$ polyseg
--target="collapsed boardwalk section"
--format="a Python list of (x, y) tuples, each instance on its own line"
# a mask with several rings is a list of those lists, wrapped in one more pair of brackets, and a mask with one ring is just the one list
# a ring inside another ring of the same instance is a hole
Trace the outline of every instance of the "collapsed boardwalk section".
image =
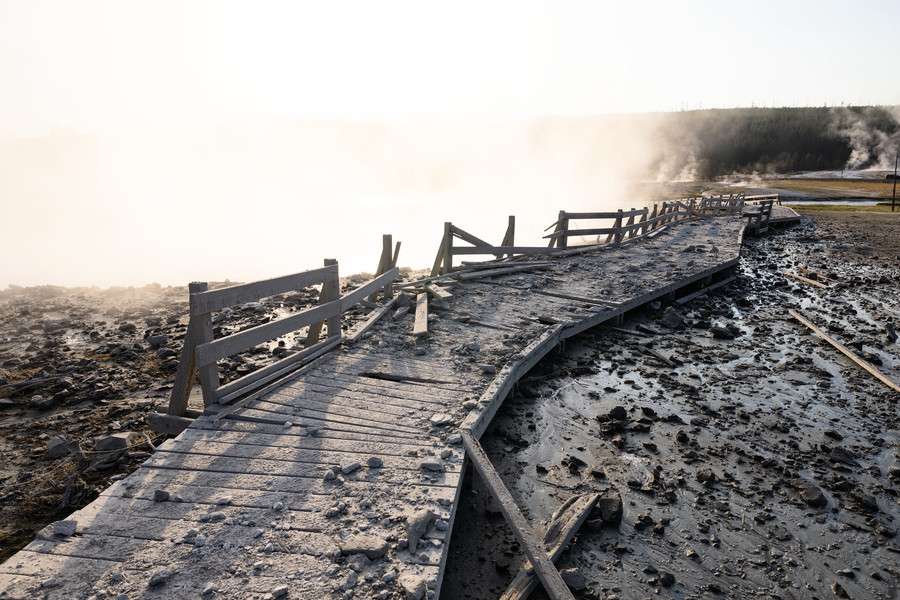
[(99, 499), (71, 516), (69, 527), (60, 524), (0, 566), (0, 590), (9, 598), (87, 598), (94, 595), (160, 598), (231, 597), (354, 598), (419, 598), (438, 593), (461, 482), (464, 457), (460, 428), (478, 435), (490, 420), (512, 383), (562, 339), (617, 317), (628, 310), (736, 265), (743, 223), (734, 216), (685, 222), (656, 236), (556, 259), (536, 270), (458, 283), (445, 303), (433, 303), (426, 338), (411, 338), (412, 314), (383, 319), (352, 349), (326, 354), (290, 376), (218, 414), (199, 417), (179, 436), (162, 444), (140, 469), (103, 492)]

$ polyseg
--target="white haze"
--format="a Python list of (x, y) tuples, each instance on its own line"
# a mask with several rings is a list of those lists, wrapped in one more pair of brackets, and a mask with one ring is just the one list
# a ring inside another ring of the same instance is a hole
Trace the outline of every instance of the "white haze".
[(0, 283), (86, 285), (182, 284), (194, 280), (251, 280), (319, 266), (323, 258), (338, 258), (343, 274), (375, 270), (383, 232), (402, 242), (400, 265), (418, 267), (431, 265), (446, 219), (482, 238), (499, 244), (509, 215), (517, 215), (516, 243), (545, 244), (540, 235), (559, 210), (600, 209), (641, 205), (631, 191), (633, 181), (644, 179), (653, 149), (648, 127), (626, 126), (611, 118), (591, 120), (591, 125), (563, 119), (501, 120), (339, 121), (269, 121), (191, 130), (133, 131), (99, 136), (64, 134), (10, 141), (0, 145), (0, 187), (5, 197), (20, 200), (7, 205), (0, 230), (8, 259), (0, 269)]

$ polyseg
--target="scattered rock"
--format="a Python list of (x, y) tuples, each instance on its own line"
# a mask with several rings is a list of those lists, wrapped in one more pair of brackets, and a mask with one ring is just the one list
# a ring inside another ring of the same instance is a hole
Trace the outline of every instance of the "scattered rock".
[(407, 535), (409, 552), (413, 553), (417, 551), (419, 539), (427, 532), (429, 526), (434, 517), (434, 515), (430, 509), (422, 509), (407, 516)]
[(387, 550), (387, 542), (382, 537), (370, 534), (357, 534), (340, 543), (341, 553), (345, 555), (362, 554), (368, 558), (373, 560), (384, 556)]

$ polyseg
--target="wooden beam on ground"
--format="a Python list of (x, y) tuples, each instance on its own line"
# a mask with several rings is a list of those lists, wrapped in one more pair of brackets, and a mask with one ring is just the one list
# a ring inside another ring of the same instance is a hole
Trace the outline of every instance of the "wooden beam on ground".
[(783, 274), (800, 282), (820, 288), (828, 288), (828, 286), (822, 282), (816, 281), (800, 275), (786, 271)]
[(416, 336), (424, 336), (428, 334), (428, 297), (427, 293), (420, 293), (417, 297), (416, 303), (415, 322), (414, 320), (413, 335)]
[[(583, 494), (573, 496), (561, 505), (554, 513), (549, 520), (542, 540), (548, 557), (550, 561), (556, 562), (590, 514), (601, 494)], [(507, 588), (499, 600), (526, 600), (536, 588), (538, 584), (531, 564), (527, 562)]]
[(494, 269), (480, 270), (472, 272), (459, 273), (451, 274), (450, 277), (463, 281), (472, 280), (481, 278), (497, 276), (532, 270), (548, 268), (546, 267), (550, 266), (546, 264), (534, 265), (527, 264), (513, 267), (506, 267)]
[(380, 319), (394, 308), (397, 302), (397, 297), (395, 296), (382, 306), (373, 310), (367, 317), (363, 323), (355, 327), (353, 331), (349, 333), (344, 339), (345, 342), (351, 344), (357, 341)]
[(146, 420), (148, 425), (152, 431), (167, 435), (178, 435), (192, 423), (193, 419), (182, 416), (152, 412), (147, 415)]
[(448, 300), (452, 298), (453, 294), (446, 289), (436, 284), (426, 284), (425, 289), (429, 292), (436, 298), (440, 300)]
[(789, 314), (810, 329), (819, 337), (827, 342), (853, 361), (858, 366), (872, 375), (891, 389), (896, 392), (900, 392), (900, 386), (895, 382), (882, 373), (872, 365), (857, 355), (845, 346), (830, 336), (823, 330), (807, 319), (797, 311), (789, 308)]
[(566, 585), (556, 567), (548, 557), (543, 544), (538, 541), (532, 529), (479, 443), (468, 430), (463, 430), (462, 435), (467, 454), (482, 480), (500, 506), (501, 511), (514, 532), (544, 589), (551, 600), (574, 600), (574, 596)]

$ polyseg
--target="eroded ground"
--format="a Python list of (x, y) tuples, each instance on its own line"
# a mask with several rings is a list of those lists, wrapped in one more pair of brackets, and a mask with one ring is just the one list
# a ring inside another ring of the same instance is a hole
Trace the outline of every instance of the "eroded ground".
[[(844, 358), (787, 315), (788, 308), (798, 309), (896, 380), (900, 380), (900, 353), (895, 332), (900, 323), (900, 261), (896, 220), (889, 215), (816, 214), (817, 226), (810, 223), (749, 243), (739, 268), (740, 278), (719, 293), (667, 311), (665, 306), (635, 315), (621, 326), (637, 335), (607, 330), (575, 338), (531, 373), (508, 400), (482, 441), (505, 481), (532, 522), (542, 521), (570, 495), (595, 490), (623, 498), (624, 516), (620, 526), (583, 530), (559, 565), (584, 581), (579, 598), (715, 597), (748, 598), (897, 598), (900, 580), (898, 395)], [(521, 551), (486, 490), (469, 475), (457, 517), (443, 595), (447, 598), (496, 598), (520, 567)], [(781, 273), (806, 267), (836, 286), (826, 291), (787, 279)]]

